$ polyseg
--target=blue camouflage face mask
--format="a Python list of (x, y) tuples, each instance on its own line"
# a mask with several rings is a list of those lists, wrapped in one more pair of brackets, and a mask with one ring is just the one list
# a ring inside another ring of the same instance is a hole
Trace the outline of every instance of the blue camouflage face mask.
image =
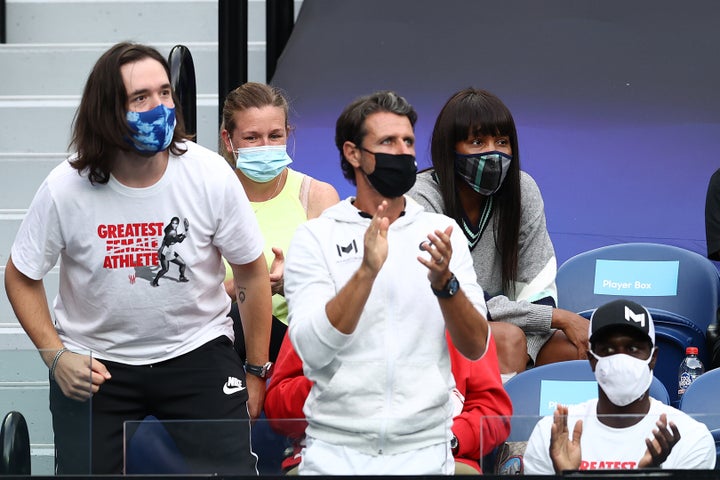
[(134, 112), (130, 111), (126, 113), (126, 117), (129, 127), (133, 131), (130, 142), (137, 151), (144, 154), (156, 154), (168, 148), (172, 140), (176, 123), (175, 108), (170, 108), (162, 104), (151, 110), (143, 112)]
[(477, 192), (483, 195), (491, 195), (495, 193), (500, 189), (511, 164), (512, 158), (513, 157), (498, 151), (493, 151), (480, 154), (464, 154), (456, 153), (455, 166), (456, 172)]
[(264, 183), (268, 182), (277, 177), (287, 165), (293, 162), (286, 150), (286, 145), (262, 145), (264, 146), (239, 148), (235, 151), (236, 155), (236, 166), (242, 173), (255, 182)]

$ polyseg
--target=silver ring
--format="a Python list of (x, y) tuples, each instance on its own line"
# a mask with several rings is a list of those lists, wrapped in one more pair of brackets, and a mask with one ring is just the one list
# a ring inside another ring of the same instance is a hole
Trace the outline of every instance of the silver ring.
[(435, 260), (435, 263), (438, 264), (442, 264), (444, 261), (444, 256), (441, 256), (439, 259)]

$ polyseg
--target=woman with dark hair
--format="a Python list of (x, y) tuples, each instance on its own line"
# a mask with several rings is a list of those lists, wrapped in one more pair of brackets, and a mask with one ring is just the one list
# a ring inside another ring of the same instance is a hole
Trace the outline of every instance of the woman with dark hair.
[(554, 249), (547, 231), (542, 197), (536, 183), (528, 173), (521, 171), (517, 133), (511, 113), (498, 97), (484, 90), (467, 88), (454, 94), (443, 107), (434, 126), (431, 143), (432, 168), (418, 174), (417, 182), (409, 194), (428, 210), (445, 214), (455, 219), (462, 229), (468, 241), (479, 283), (489, 297), (487, 303), (492, 329), (497, 345), (501, 372), (506, 375), (525, 370), (527, 366), (586, 357), (588, 325), (587, 320), (574, 313), (557, 308), (556, 263)]

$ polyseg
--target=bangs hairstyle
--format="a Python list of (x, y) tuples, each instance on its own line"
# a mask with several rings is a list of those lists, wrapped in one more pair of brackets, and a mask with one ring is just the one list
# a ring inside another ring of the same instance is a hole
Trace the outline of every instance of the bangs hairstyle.
[(381, 91), (359, 98), (354, 101), (343, 110), (336, 123), (335, 143), (340, 153), (341, 167), (344, 177), (356, 186), (355, 171), (351, 164), (345, 158), (343, 152), (343, 145), (347, 140), (360, 147), (367, 133), (365, 122), (366, 118), (374, 113), (385, 112), (407, 117), (413, 129), (417, 120), (417, 113), (405, 98), (392, 91)]
[(521, 208), (520, 177), (520, 154), (515, 123), (509, 110), (500, 99), (488, 91), (472, 88), (466, 88), (454, 94), (445, 104), (435, 122), (431, 142), (431, 154), (433, 167), (437, 175), (446, 214), (462, 225), (464, 214), (456, 182), (464, 182), (455, 172), (456, 144), (469, 138), (484, 136), (508, 136), (512, 152), (512, 160), (509, 170), (501, 187), (494, 195), (494, 212), (492, 216), (496, 233), (495, 243), (502, 257), (502, 282), (504, 293), (512, 295), (517, 273)]
[(281, 89), (260, 83), (252, 82), (247, 82), (228, 93), (223, 103), (219, 142), (219, 153), (223, 156), (234, 170), (236, 167), (236, 162), (232, 153), (228, 152), (224, 146), (224, 142), (222, 136), (222, 131), (226, 129), (229, 135), (234, 131), (237, 125), (234, 118), (234, 114), (239, 111), (244, 111), (252, 108), (277, 107), (283, 110), (285, 118), (285, 126), (289, 133), (291, 129), (288, 122), (289, 112), (289, 103), (285, 94)]
[[(126, 118), (128, 99), (120, 68), (127, 64), (150, 58), (161, 64), (171, 82), (169, 67), (164, 57), (154, 48), (140, 44), (122, 42), (113, 46), (98, 59), (89, 76), (85, 86), (80, 104), (74, 118), (70, 148), (76, 149), (77, 157), (71, 164), (80, 174), (87, 169), (89, 181), (93, 184), (106, 184), (114, 165), (115, 158), (119, 152), (136, 152), (131, 143), (131, 135), (135, 132), (130, 129)], [(173, 90), (173, 101), (175, 105), (176, 123), (172, 140), (169, 150), (175, 155), (181, 155), (186, 152), (181, 143), (190, 137), (185, 133), (183, 118), (179, 102)]]

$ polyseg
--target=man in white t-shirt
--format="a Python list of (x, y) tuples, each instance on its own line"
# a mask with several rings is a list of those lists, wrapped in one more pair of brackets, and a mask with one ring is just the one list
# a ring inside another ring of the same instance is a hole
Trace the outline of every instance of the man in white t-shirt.
[(598, 383), (598, 399), (568, 407), (559, 405), (553, 416), (540, 419), (531, 435), (524, 456), (524, 473), (553, 475), (569, 470), (640, 469), (647, 468), (678, 469), (714, 469), (716, 457), (714, 441), (706, 426), (678, 410), (650, 397), (649, 390), (657, 355), (654, 324), (650, 314), (643, 306), (629, 300), (616, 300), (598, 308), (591, 317), (589, 335), (590, 351), (589, 360)]
[[(220, 156), (188, 140), (181, 121), (177, 122), (168, 64), (155, 49), (139, 44), (119, 43), (103, 54), (90, 73), (74, 123), (72, 143), (77, 153), (53, 170), (40, 187), (17, 234), (5, 272), (6, 291), (19, 321), (49, 367), (50, 395), (58, 474), (117, 474), (123, 471), (123, 429), (125, 421), (139, 421), (151, 414), (161, 420), (238, 420), (223, 430), (217, 421), (211, 430), (200, 423), (185, 429), (184, 439), (176, 437), (178, 449), (187, 456), (187, 464), (200, 473), (256, 474), (256, 460), (249, 445), (249, 419), (260, 415), (265, 394), (271, 314), (271, 295), (261, 234), (242, 186)], [(227, 315), (231, 303), (223, 287), (224, 274), (223, 255), (232, 265), (245, 332), (248, 364), (244, 368), (233, 348), (233, 325)], [(166, 242), (164, 228), (168, 219), (183, 219), (182, 256), (158, 253)], [(52, 315), (45, 299), (43, 279), (59, 260), (60, 284)], [(169, 260), (179, 264), (179, 271), (168, 271)]]

